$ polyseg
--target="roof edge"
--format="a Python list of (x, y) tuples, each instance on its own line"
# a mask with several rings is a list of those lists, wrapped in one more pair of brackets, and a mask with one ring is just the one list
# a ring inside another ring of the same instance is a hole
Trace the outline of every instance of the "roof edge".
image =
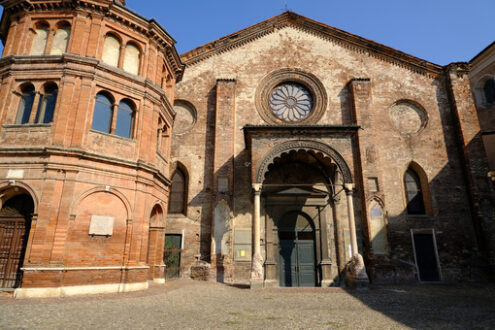
[(362, 52), (367, 51), (370, 55), (389, 62), (392, 62), (400, 66), (406, 67), (415, 72), (431, 76), (435, 76), (441, 74), (444, 67), (440, 65), (424, 60), (376, 42), (339, 29), (311, 19), (290, 11), (287, 11), (283, 13), (213, 41), (181, 54), (182, 61), (187, 65), (193, 65), (210, 57), (241, 46), (247, 43), (260, 38), (281, 28), (288, 26), (292, 26), (313, 34), (325, 39), (335, 42), (347, 48)]
[(495, 45), (495, 41), (492, 42), (492, 43), (487, 46), (481, 51), (470, 60), (469, 63), (473, 63), (476, 60), (484, 55), (484, 53), (489, 51), (491, 47), (494, 47)]

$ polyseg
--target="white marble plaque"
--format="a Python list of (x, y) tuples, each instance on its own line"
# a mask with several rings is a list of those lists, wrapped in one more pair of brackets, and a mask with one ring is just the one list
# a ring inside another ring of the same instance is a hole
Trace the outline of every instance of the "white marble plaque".
[(110, 236), (113, 234), (114, 218), (115, 217), (96, 215), (92, 215), (91, 218), (89, 230), (89, 235)]
[(7, 179), (22, 179), (24, 176), (24, 170), (22, 169), (9, 169), (7, 173)]
[(229, 191), (229, 181), (227, 177), (219, 177), (217, 181), (217, 190), (218, 192), (225, 193)]

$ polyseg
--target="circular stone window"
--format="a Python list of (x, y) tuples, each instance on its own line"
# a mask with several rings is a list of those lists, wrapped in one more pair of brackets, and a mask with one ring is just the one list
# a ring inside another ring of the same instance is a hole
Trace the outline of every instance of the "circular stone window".
[(403, 135), (408, 136), (419, 134), (423, 130), (427, 123), (427, 115), (424, 109), (420, 106), (414, 103), (407, 101), (399, 101), (392, 106), (389, 110), (389, 114), (392, 124), (397, 131)]
[(265, 121), (271, 124), (314, 124), (321, 118), (326, 108), (327, 98), (324, 88), (320, 81), (314, 75), (295, 69), (284, 69), (272, 73), (265, 77), (261, 82), (258, 87), (255, 100), (258, 112)]
[(286, 122), (300, 122), (309, 116), (313, 107), (312, 97), (309, 91), (302, 85), (295, 83), (283, 83), (275, 88), (271, 93), (269, 103), (270, 103), (270, 107), (274, 115)]
[(178, 135), (184, 134), (190, 130), (194, 125), (196, 121), (196, 111), (193, 105), (186, 101), (181, 100), (177, 100), (175, 103), (174, 108), (176, 115), (174, 122), (173, 129), (173, 134)]

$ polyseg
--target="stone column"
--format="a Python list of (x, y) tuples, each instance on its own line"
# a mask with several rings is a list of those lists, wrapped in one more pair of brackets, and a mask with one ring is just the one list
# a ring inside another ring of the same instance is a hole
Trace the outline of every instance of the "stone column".
[(263, 269), (263, 258), (261, 254), (260, 239), (260, 213), (261, 191), (261, 184), (253, 184), (254, 196), (253, 221), (253, 254), (252, 258), (251, 279), (251, 289), (258, 289), (263, 287), (264, 274)]
[(329, 235), (328, 231), (332, 227), (331, 234), (333, 231), (333, 219), (330, 219), (330, 213), (327, 206), (323, 206), (319, 211), (320, 217), (320, 228), (321, 254), (321, 260), (320, 264), (321, 268), (321, 286), (326, 287), (331, 286), (334, 282), (335, 275), (332, 270), (333, 263), (329, 251), (332, 247), (330, 246)]
[(351, 241), (351, 249), (352, 257), (353, 257), (358, 254), (359, 254), (357, 243), (356, 231), (354, 214), (353, 195), (354, 184), (345, 184), (345, 188), (347, 201), (348, 216), (349, 226)]
[(348, 215), (349, 227), (351, 239), (351, 249), (352, 257), (350, 262), (348, 263), (346, 271), (346, 285), (353, 288), (366, 286), (370, 283), (367, 275), (365, 266), (364, 261), (358, 250), (356, 232), (354, 213), (353, 194), (354, 184), (346, 184), (344, 185), (346, 192), (347, 199)]
[(28, 123), (31, 124), (35, 123), (38, 107), (40, 102), (42, 102), (42, 96), (40, 91), (36, 91), (35, 93), (35, 97), (33, 101), (33, 102), (29, 119)]

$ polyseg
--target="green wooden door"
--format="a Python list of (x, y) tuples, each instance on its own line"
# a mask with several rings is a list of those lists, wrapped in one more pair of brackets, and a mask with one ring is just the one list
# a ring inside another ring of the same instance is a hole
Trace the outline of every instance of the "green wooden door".
[(279, 236), (279, 272), (280, 286), (293, 287), (314, 287), (316, 283), (315, 252), (314, 230), (308, 217), (302, 213), (296, 212), (290, 212), (282, 217), (278, 224)]
[(166, 265), (165, 274), (165, 279), (180, 278), (180, 265), (181, 253), (182, 239), (182, 235), (178, 234), (166, 234), (165, 238), (164, 259), (164, 264)]

